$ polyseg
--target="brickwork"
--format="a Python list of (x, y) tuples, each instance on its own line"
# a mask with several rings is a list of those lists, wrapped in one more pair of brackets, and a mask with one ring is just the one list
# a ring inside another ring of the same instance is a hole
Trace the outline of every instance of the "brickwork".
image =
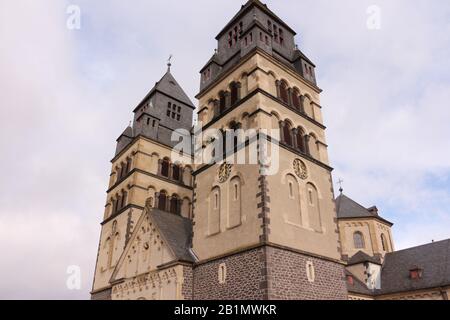
[[(196, 266), (194, 270), (194, 300), (241, 300), (245, 299), (252, 300), (258, 300), (267, 299), (267, 291), (264, 287), (264, 259), (261, 259), (264, 253), (264, 248), (259, 248)], [(219, 284), (218, 274), (219, 266), (225, 262), (226, 267), (226, 280), (224, 284)]]
[(191, 266), (184, 266), (183, 269), (183, 273), (184, 283), (183, 281), (181, 292), (184, 299), (185, 300), (192, 300), (193, 298), (193, 270)]
[[(274, 300), (347, 300), (347, 290), (344, 275), (344, 266), (337, 263), (321, 259), (306, 256), (298, 253), (271, 247), (267, 247), (267, 259), (268, 273), (270, 277), (269, 286), (269, 299)], [(315, 278), (313, 283), (309, 281), (307, 275), (307, 261), (313, 262)]]
[[(256, 300), (346, 300), (348, 295), (344, 275), (344, 266), (338, 263), (309, 256), (283, 249), (265, 246), (238, 254), (202, 264), (194, 267), (194, 300), (239, 300), (243, 299)], [(225, 262), (226, 267), (226, 280), (225, 284), (219, 284), (218, 274), (219, 266)], [(307, 275), (307, 262), (312, 262), (314, 269), (315, 278), (313, 282), (309, 281)]]

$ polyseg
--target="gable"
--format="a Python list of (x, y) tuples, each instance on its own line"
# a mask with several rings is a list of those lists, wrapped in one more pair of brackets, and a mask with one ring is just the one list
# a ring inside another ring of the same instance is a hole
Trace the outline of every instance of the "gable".
[(110, 282), (112, 283), (118, 280), (130, 278), (156, 270), (159, 266), (173, 261), (175, 257), (166, 241), (163, 238), (156, 225), (152, 220), (149, 214), (149, 210), (145, 209), (137, 224), (133, 234), (125, 248), (113, 273)]

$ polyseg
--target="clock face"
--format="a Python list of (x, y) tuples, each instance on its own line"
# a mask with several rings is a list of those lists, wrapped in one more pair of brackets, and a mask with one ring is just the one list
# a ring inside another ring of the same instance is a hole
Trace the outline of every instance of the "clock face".
[(220, 166), (218, 174), (220, 183), (223, 183), (227, 181), (231, 173), (231, 171), (232, 165), (230, 164), (225, 163)]
[(305, 163), (299, 159), (295, 159), (293, 164), (294, 170), (296, 175), (303, 180), (307, 179), (308, 177), (308, 173), (307, 168)]

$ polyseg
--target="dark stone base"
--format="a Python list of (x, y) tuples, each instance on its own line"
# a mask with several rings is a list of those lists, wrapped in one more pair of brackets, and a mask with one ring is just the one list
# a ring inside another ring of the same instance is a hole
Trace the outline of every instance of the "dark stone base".
[[(195, 266), (193, 273), (193, 300), (240, 300), (244, 299), (253, 300), (347, 300), (347, 292), (343, 265), (335, 262), (310, 256), (292, 251), (271, 246), (265, 246), (243, 252)], [(218, 278), (219, 264), (226, 263), (227, 274), (226, 283), (220, 284)], [(308, 281), (306, 266), (308, 261), (313, 262), (315, 273), (314, 282)]]

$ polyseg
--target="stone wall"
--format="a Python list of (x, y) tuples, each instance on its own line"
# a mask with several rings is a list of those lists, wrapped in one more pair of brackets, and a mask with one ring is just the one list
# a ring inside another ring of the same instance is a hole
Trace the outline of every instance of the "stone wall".
[[(269, 285), (269, 300), (343, 300), (347, 299), (347, 291), (344, 273), (344, 266), (334, 262), (322, 259), (311, 257), (290, 251), (272, 247), (267, 247), (267, 262), (268, 274), (270, 278)], [(314, 279), (308, 279), (307, 272), (307, 264), (313, 265)]]
[(193, 298), (193, 270), (191, 266), (183, 266), (183, 278), (184, 280), (182, 286), (181, 293), (185, 301), (186, 300), (192, 300)]
[[(252, 300), (258, 300), (267, 299), (267, 291), (264, 287), (263, 282), (265, 278), (264, 261), (264, 248), (258, 248), (202, 264), (195, 267), (194, 272), (194, 300), (241, 300), (245, 299)], [(225, 283), (219, 284), (219, 268), (223, 263), (226, 267), (226, 278)]]
[[(276, 247), (265, 246), (202, 264), (194, 268), (194, 300), (239, 300), (243, 299), (256, 300), (347, 300), (347, 292), (344, 273), (344, 266), (338, 263), (305, 255)], [(219, 269), (221, 265), (226, 265), (226, 280), (222, 285), (219, 280)], [(314, 279), (308, 278), (307, 271), (308, 265), (313, 267)]]

